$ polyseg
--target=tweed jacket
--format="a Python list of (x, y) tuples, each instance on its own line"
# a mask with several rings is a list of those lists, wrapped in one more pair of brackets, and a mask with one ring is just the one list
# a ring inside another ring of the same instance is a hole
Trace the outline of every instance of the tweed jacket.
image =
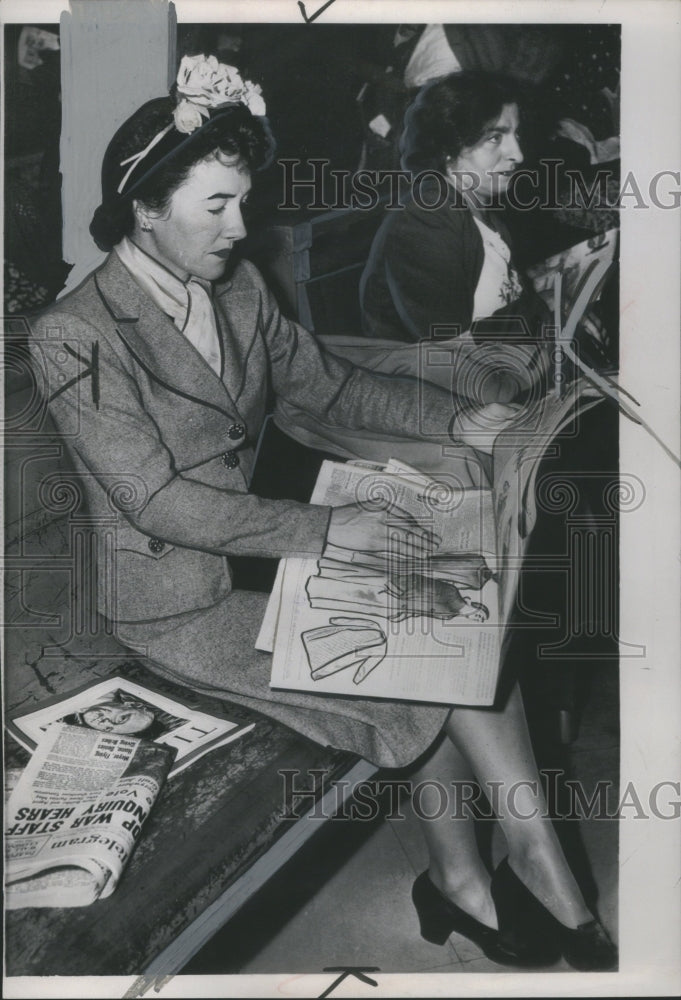
[(145, 622), (215, 605), (231, 591), (229, 556), (316, 556), (323, 548), (330, 508), (261, 498), (248, 492), (259, 434), (272, 399), (279, 396), (332, 424), (365, 429), (446, 432), (453, 407), (449, 393), (434, 387), (425, 400), (412, 379), (385, 381), (323, 352), (310, 333), (282, 316), (257, 269), (243, 260), (215, 289), (214, 301), (223, 362), (221, 379), (135, 281), (114, 252), (81, 286), (32, 321), (31, 353), (52, 415), (75, 464), (74, 486), (81, 492), (84, 510), (108, 533), (111, 564), (100, 568), (99, 610), (115, 622)]

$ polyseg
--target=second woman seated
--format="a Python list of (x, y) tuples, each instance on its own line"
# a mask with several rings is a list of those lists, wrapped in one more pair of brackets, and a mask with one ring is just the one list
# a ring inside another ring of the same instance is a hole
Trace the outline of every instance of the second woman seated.
[[(517, 335), (541, 336), (541, 324), (549, 320), (547, 309), (531, 287), (526, 287), (513, 263), (508, 232), (502, 220), (501, 206), (512, 176), (522, 162), (521, 136), (522, 103), (520, 86), (509, 79), (491, 74), (455, 73), (425, 87), (407, 113), (402, 143), (403, 165), (412, 176), (411, 194), (401, 208), (389, 211), (375, 238), (360, 289), (365, 336), (410, 342), (433, 337), (456, 337), (468, 333), (475, 322), (476, 334), (505, 332)], [(496, 322), (480, 323), (490, 317)]]

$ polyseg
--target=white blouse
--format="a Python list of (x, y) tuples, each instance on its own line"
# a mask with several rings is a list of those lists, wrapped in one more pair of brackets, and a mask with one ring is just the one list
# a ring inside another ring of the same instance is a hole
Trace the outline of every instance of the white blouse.
[(480, 319), (491, 316), (494, 312), (518, 298), (522, 291), (522, 286), (517, 272), (510, 262), (510, 249), (499, 233), (489, 227), (475, 216), (473, 217), (482, 238), (484, 251), (484, 262), (475, 292), (473, 314), (473, 320)]

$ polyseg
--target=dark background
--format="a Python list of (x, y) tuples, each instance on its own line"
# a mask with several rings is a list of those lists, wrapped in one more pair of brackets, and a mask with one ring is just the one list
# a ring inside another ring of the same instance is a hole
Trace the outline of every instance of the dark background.
[[(277, 144), (278, 158), (328, 158), (332, 169), (380, 168), (398, 165), (397, 141), (402, 114), (413, 95), (401, 84), (403, 70), (392, 42), (397, 25), (179, 24), (177, 31), (177, 57), (204, 52), (237, 67), (245, 77), (261, 84)], [(69, 270), (62, 260), (59, 155), (60, 122), (60, 53), (43, 50), (43, 65), (29, 70), (18, 65), (17, 50), (22, 24), (5, 25), (5, 315), (16, 315), (50, 303), (62, 288)], [(562, 156), (566, 165), (590, 170), (583, 146), (550, 138), (552, 123), (566, 115), (587, 126), (598, 140), (618, 133), (618, 115), (606, 99), (602, 89), (618, 90), (620, 58), (619, 25), (540, 25), (472, 26), (467, 30), (480, 33), (480, 51), (493, 53), (479, 67), (496, 66), (522, 76), (535, 93), (540, 126), (525, 164), (534, 156)], [(566, 222), (544, 212), (511, 223), (519, 264), (553, 250), (549, 237)], [(258, 182), (260, 212), (255, 221), (267, 223), (277, 217), (276, 204), (281, 200), (282, 174), (276, 163)], [(368, 130), (368, 121), (381, 110), (397, 125), (384, 143)], [(601, 213), (600, 220), (578, 219), (580, 228), (614, 224)], [(59, 34), (59, 24), (33, 25)], [(508, 57), (502, 44), (508, 37)]]

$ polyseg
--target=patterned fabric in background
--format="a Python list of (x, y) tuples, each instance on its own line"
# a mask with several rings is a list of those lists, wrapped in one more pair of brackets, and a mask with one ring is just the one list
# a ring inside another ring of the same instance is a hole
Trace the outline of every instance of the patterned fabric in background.
[(579, 32), (575, 33), (557, 71), (547, 83), (554, 93), (564, 114), (588, 126), (596, 139), (602, 139), (619, 133), (620, 37), (620, 28), (616, 25), (582, 25)]
[[(587, 126), (596, 140), (619, 135), (620, 123), (619, 107), (620, 89), (620, 27), (616, 25), (581, 26), (581, 31), (575, 37), (568, 61), (564, 60), (553, 80), (552, 88), (564, 114)], [(555, 211), (556, 219), (569, 225), (598, 233), (619, 227), (619, 211), (617, 207), (620, 184), (618, 164), (612, 164), (601, 188), (601, 203), (596, 207), (585, 204), (580, 189), (565, 185), (558, 193), (558, 201), (563, 203), (564, 207)]]
[(38, 163), (26, 162), (20, 169), (7, 169), (5, 181), (5, 243), (7, 258), (4, 263), (3, 305), (5, 315), (15, 315), (37, 309), (48, 301), (48, 291), (40, 279), (41, 264), (40, 235), (42, 229), (38, 205), (39, 200)]
[(606, 206), (615, 204), (619, 194), (619, 179), (616, 175), (608, 179), (603, 197), (603, 205), (596, 208), (586, 206), (578, 193), (572, 189), (564, 188), (557, 196), (559, 201), (563, 198), (565, 203), (562, 208), (554, 209), (553, 213), (556, 219), (576, 228), (582, 228), (593, 233), (603, 233), (615, 228), (619, 228), (620, 222), (619, 208)]
[(5, 315), (14, 315), (35, 310), (51, 302), (62, 287), (69, 268), (61, 258), (61, 223), (59, 207), (54, 204), (58, 194), (58, 186), (55, 193), (42, 180), (42, 157), (28, 156), (6, 166), (5, 177), (5, 253), (3, 303)]
[[(6, 25), (3, 76), (5, 92), (4, 231), (4, 314), (13, 315), (34, 311), (51, 302), (62, 288), (69, 269), (62, 259), (59, 154), (61, 118), (60, 95), (60, 54), (58, 50), (40, 49), (40, 61), (29, 68), (18, 59), (23, 24)], [(58, 36), (59, 24), (34, 25)]]
[(48, 302), (51, 297), (47, 289), (33, 281), (20, 271), (12, 262), (4, 261), (3, 293), (4, 311), (5, 316), (15, 316), (36, 311)]

